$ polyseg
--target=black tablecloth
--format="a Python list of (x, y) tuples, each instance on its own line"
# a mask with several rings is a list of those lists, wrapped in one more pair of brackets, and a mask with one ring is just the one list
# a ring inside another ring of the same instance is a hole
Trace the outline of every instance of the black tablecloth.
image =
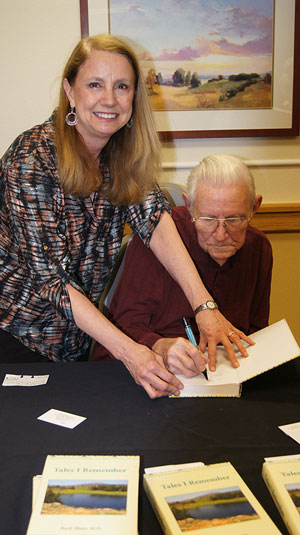
[[(0, 382), (1, 386), (6, 373), (50, 375), (47, 385), (36, 387), (0, 387), (0, 419), (1, 429), (0, 452), (0, 493), (1, 499), (0, 532), (6, 535), (25, 535), (31, 511), (32, 476), (41, 473), (47, 454), (137, 454), (141, 456), (141, 474), (144, 467), (198, 461), (208, 464), (229, 461), (234, 465), (283, 534), (287, 532), (275, 507), (261, 476), (263, 457), (300, 453), (300, 445), (279, 430), (277, 426), (300, 421), (299, 400), (300, 358), (248, 381), (244, 384), (241, 398), (199, 398), (150, 400), (142, 388), (136, 385), (124, 366), (118, 362), (107, 362), (7, 364), (0, 365)], [(139, 509), (139, 535), (161, 535), (162, 531), (141, 485)], [(40, 421), (36, 418), (51, 408), (67, 411), (88, 418), (73, 430)]]

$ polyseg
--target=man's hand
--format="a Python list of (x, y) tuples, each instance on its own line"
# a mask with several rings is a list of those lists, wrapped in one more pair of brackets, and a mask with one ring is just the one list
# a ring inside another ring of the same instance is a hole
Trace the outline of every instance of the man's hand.
[(200, 334), (200, 342), (199, 346), (201, 351), (204, 352), (207, 345), (208, 348), (209, 368), (212, 372), (216, 370), (216, 348), (217, 344), (222, 344), (233, 367), (235, 368), (240, 367), (235, 355), (233, 344), (235, 344), (243, 357), (247, 357), (248, 354), (242, 342), (242, 339), (250, 345), (255, 345), (253, 341), (241, 331), (237, 329), (216, 309), (212, 310), (204, 310), (199, 312), (196, 316), (196, 320)]
[(208, 359), (190, 342), (183, 338), (180, 337), (176, 338), (160, 338), (152, 347), (151, 349), (162, 356), (167, 369), (174, 374), (180, 373), (187, 377), (192, 377), (198, 375), (205, 369)]
[(163, 357), (144, 346), (137, 343), (132, 355), (122, 360), (136, 382), (144, 388), (150, 398), (155, 398), (172, 395), (178, 396), (183, 386), (180, 380), (167, 370), (165, 366)]

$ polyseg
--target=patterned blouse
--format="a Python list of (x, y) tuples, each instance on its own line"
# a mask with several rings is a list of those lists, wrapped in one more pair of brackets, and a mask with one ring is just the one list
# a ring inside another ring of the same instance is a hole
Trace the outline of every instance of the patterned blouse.
[[(49, 120), (20, 135), (10, 147), (0, 162), (0, 327), (8, 331), (28, 347), (52, 360), (59, 361), (77, 360), (88, 350), (90, 337), (76, 326), (66, 285), (70, 284), (82, 293), (96, 306), (117, 258), (122, 240), (124, 225), (126, 220), (148, 246), (154, 229), (167, 205), (165, 198), (159, 189), (152, 192), (142, 204), (127, 206), (114, 206), (97, 192), (87, 197), (78, 197), (63, 193), (59, 179), (54, 142), (53, 115)], [(109, 180), (109, 170), (103, 170), (104, 180)]]

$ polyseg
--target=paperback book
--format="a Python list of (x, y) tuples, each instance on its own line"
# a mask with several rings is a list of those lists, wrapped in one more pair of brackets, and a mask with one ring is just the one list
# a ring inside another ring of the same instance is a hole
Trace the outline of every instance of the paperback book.
[(139, 456), (81, 456), (51, 455), (47, 457), (42, 475), (33, 478), (33, 508), (28, 528), (27, 535), (57, 535), (61, 533), (73, 535), (85, 535), (89, 534), (109, 535), (121, 533), (125, 535), (137, 534), (139, 469)]
[(181, 535), (185, 533), (192, 535), (250, 535), (280, 535), (280, 532), (232, 465), (228, 462), (185, 469), (185, 465), (178, 465), (177, 471), (148, 473), (144, 474), (144, 487), (165, 535)]
[(215, 372), (211, 372), (207, 369), (208, 380), (201, 374), (195, 377), (187, 378), (181, 374), (176, 376), (183, 382), (184, 386), (180, 393), (180, 397), (240, 397), (243, 383), (248, 380), (286, 362), (299, 356), (300, 354), (300, 349), (285, 319), (284, 319), (251, 335), (252, 340), (255, 341), (255, 345), (251, 346), (247, 345), (248, 358), (244, 358), (237, 351), (236, 356), (240, 365), (239, 368), (233, 368), (225, 352), (224, 348), (220, 347), (217, 348), (217, 368)]
[(299, 535), (300, 531), (300, 456), (294, 460), (283, 457), (278, 461), (268, 461), (263, 464), (262, 474), (265, 482), (284, 522), (290, 534), (295, 535)]

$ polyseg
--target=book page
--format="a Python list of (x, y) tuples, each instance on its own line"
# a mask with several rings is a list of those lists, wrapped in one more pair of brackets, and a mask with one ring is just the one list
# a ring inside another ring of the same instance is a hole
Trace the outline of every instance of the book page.
[(194, 377), (188, 378), (181, 374), (177, 374), (177, 376), (185, 386), (180, 392), (179, 397), (210, 397), (229, 396), (240, 397), (240, 387), (239, 378), (236, 370), (228, 362), (224, 349), (218, 347), (217, 354), (217, 368), (215, 372), (210, 372), (207, 368), (207, 374), (208, 380), (201, 374)]
[(239, 381), (243, 382), (251, 378), (275, 367), (300, 355), (300, 349), (285, 319), (282, 320), (259, 331), (251, 335), (251, 338), (257, 343), (253, 346), (247, 346), (247, 351), (250, 356), (246, 358), (240, 357), (238, 359), (241, 366), (237, 370)]
[(212, 372), (207, 368), (207, 373), (209, 381), (210, 382), (216, 385), (227, 384), (240, 383), (240, 379), (238, 374), (237, 369), (233, 368), (230, 362), (223, 346), (217, 348), (216, 365), (217, 363), (216, 371)]
[(207, 371), (208, 381), (202, 373), (199, 376), (188, 378), (181, 374), (176, 374), (184, 385), (179, 397), (202, 396), (240, 396), (240, 385), (245, 381), (300, 355), (300, 349), (285, 319), (282, 320), (251, 335), (255, 345), (251, 346), (245, 344), (249, 356), (245, 358), (235, 349), (235, 354), (241, 367), (234, 369), (230, 362), (223, 346), (217, 346), (217, 368), (215, 372), (211, 372), (207, 367)]
[[(207, 367), (207, 371), (208, 381), (203, 374), (194, 377), (188, 378), (181, 374), (175, 374), (181, 380), (184, 385), (188, 387), (193, 385), (194, 386), (198, 385), (200, 387), (210, 385), (240, 384), (240, 379), (236, 369), (232, 367), (231, 363), (229, 361), (223, 346), (219, 346), (217, 349), (217, 355), (216, 357), (217, 367), (216, 371), (212, 372)], [(207, 354), (207, 350), (205, 353)]]

